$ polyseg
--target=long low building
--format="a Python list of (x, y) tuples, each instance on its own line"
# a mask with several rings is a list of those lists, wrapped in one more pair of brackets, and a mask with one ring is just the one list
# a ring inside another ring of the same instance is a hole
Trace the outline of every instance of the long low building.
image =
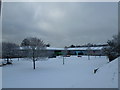
[[(51, 47), (47, 47), (44, 49), (48, 51), (46, 52), (48, 52), (55, 56), (62, 55), (66, 53), (66, 55), (89, 55), (87, 54), (91, 55), (94, 55), (99, 56), (104, 55), (103, 50), (101, 50), (105, 47), (86, 47), (72, 48), (55, 48)], [(20, 47), (20, 50), (23, 50), (30, 49), (30, 47)]]
[(87, 54), (92, 55), (104, 55), (103, 51), (101, 50), (105, 47), (86, 47), (72, 48), (55, 48), (47, 47), (46, 50), (51, 51), (52, 51), (57, 55), (63, 55), (61, 54), (65, 51), (67, 51), (67, 54), (70, 55), (89, 55)]

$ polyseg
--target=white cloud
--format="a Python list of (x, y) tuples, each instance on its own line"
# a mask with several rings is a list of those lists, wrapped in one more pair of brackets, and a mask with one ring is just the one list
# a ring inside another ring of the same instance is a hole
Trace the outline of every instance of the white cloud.
[[(62, 10), (55, 8), (56, 9), (49, 10), (48, 15), (49, 18), (53, 19), (60, 20), (64, 18), (65, 14)], [(58, 22), (59, 22), (59, 21), (58, 20)]]

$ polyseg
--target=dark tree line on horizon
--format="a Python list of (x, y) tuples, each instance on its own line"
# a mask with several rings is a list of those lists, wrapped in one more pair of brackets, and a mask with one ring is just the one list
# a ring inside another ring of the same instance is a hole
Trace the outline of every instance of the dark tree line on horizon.
[(69, 48), (74, 48), (85, 47), (89, 47), (87, 46), (94, 47), (99, 47), (104, 46), (108, 46), (107, 42), (106, 44), (97, 44), (87, 43), (89, 44), (79, 45), (75, 45), (73, 44), (69, 46), (66, 47)]

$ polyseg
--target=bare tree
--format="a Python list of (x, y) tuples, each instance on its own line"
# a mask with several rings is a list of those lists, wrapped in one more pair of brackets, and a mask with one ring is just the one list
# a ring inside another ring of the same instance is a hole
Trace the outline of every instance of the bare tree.
[(12, 63), (8, 60), (11, 58), (13, 58), (17, 57), (18, 53), (18, 50), (17, 50), (19, 46), (17, 44), (8, 42), (2, 42), (2, 58), (7, 58), (7, 64), (11, 64)]
[(35, 62), (38, 60), (45, 60), (42, 58), (46, 58), (47, 57), (46, 48), (46, 44), (43, 42), (44, 41), (35, 37), (29, 37), (27, 38), (26, 38), (22, 41), (21, 46), (26, 48), (25, 52), (26, 50), (27, 52), (27, 57), (32, 58), (33, 64), (33, 69), (35, 69)]
[(112, 39), (113, 40), (108, 40), (107, 42), (109, 46), (103, 49), (103, 52), (108, 56), (109, 60), (110, 61), (111, 61), (118, 57), (119, 55), (120, 57), (120, 48), (119, 35), (114, 35)]

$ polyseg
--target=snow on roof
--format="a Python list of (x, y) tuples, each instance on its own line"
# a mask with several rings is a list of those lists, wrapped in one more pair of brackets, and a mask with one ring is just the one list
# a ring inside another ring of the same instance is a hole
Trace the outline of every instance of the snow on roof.
[(85, 47), (80, 47), (82, 48), (68, 48), (68, 50), (87, 50), (89, 48)]
[(48, 47), (45, 49), (50, 50), (64, 50), (64, 48), (58, 48)]
[(104, 47), (91, 47), (92, 50), (100, 50)]
[[(94, 50), (100, 50), (104, 47), (88, 47), (90, 48), (86, 47), (80, 47), (78, 48), (67, 48), (67, 50), (89, 50), (87, 49)], [(46, 47), (47, 50), (64, 50), (64, 48), (56, 48), (50, 47)], [(28, 49), (28, 47), (20, 47), (21, 51), (23, 49)]]
[[(88, 50), (88, 47), (81, 47), (79, 48), (67, 48), (67, 50)], [(50, 50), (64, 50), (64, 48), (56, 48), (48, 47), (45, 49)], [(89, 47), (90, 50), (100, 50), (104, 47)]]
[(30, 47), (20, 47), (19, 49), (21, 50), (30, 49)]

